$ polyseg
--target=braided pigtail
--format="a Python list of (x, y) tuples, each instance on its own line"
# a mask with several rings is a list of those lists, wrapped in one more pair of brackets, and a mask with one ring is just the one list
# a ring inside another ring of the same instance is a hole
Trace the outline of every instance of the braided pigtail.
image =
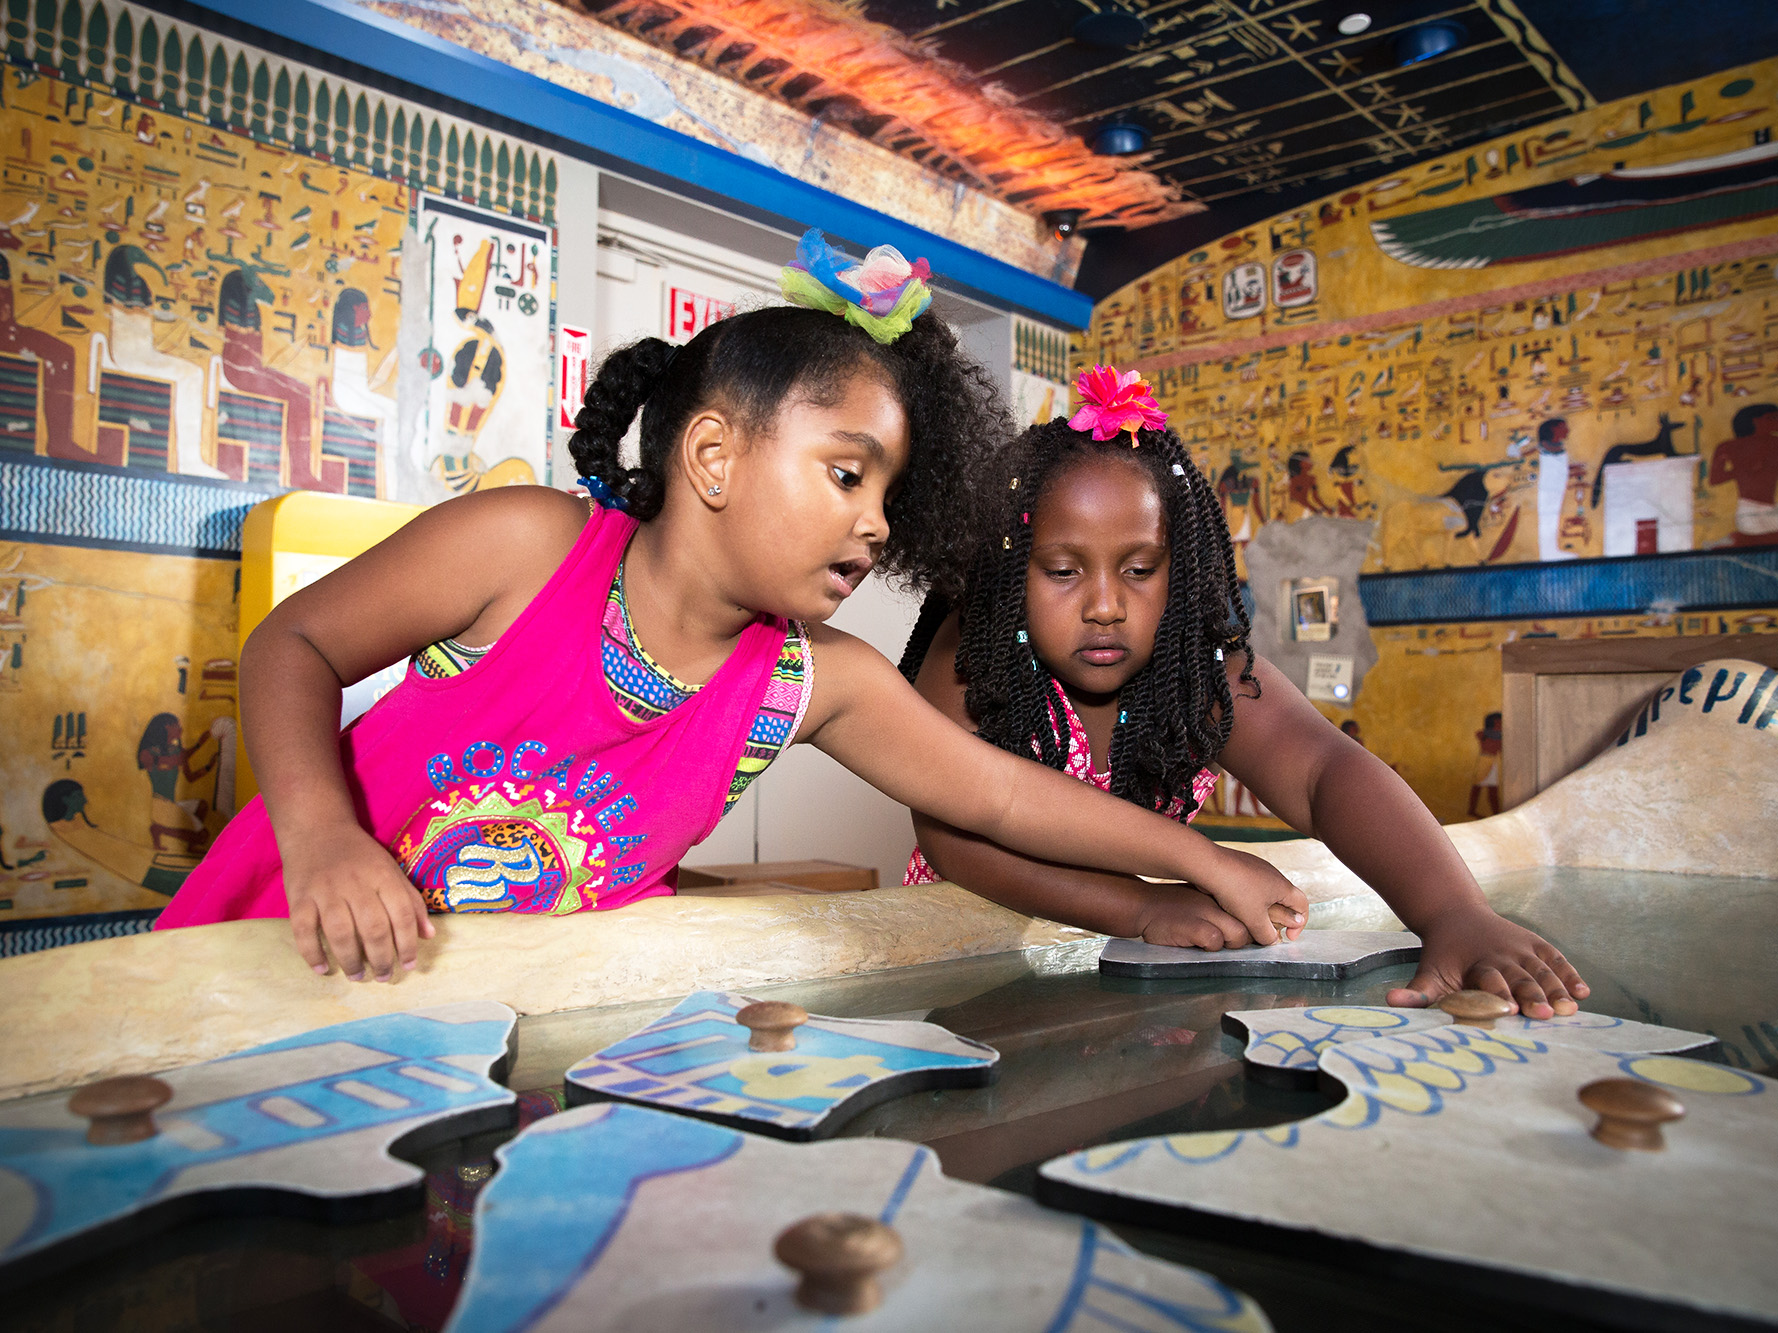
[(649, 337), (613, 352), (605, 359), (586, 392), (569, 447), (574, 463), (596, 498), (602, 498), (600, 491), (641, 522), (658, 515), (665, 496), (665, 480), (658, 468), (623, 466), (620, 455), (623, 439), (645, 403), (661, 383), (678, 350), (661, 339)]
[(914, 682), (941, 625), (952, 609), (951, 604), (942, 594), (935, 591), (926, 596), (901, 658), (898, 668), (910, 684)]
[(1030, 755), (1034, 747), (1039, 761), (1059, 771), (1066, 767), (1067, 749), (1060, 721), (1066, 714), (1054, 677), (1038, 662), (1026, 628), (1025, 580), (1032, 547), (1032, 529), (1020, 513), (1008, 513), (1000, 539), (987, 542), (972, 567), (966, 599), (961, 606), (956, 670), (966, 683), (965, 705), (982, 738), (1012, 753)]

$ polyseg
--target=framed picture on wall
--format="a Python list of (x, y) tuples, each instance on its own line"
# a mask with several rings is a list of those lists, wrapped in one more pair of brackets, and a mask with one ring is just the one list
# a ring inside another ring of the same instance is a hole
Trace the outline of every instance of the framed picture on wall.
[(1286, 579), (1282, 586), (1283, 598), (1281, 624), (1289, 627), (1290, 637), (1297, 641), (1326, 642), (1336, 634), (1338, 615), (1338, 579), (1333, 577)]

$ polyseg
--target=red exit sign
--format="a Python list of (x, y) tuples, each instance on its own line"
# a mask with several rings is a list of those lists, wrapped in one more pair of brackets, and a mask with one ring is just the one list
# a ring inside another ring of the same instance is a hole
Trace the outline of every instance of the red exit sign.
[(675, 287), (669, 290), (667, 328), (667, 338), (672, 341), (689, 340), (711, 324), (732, 315), (736, 309), (733, 303)]

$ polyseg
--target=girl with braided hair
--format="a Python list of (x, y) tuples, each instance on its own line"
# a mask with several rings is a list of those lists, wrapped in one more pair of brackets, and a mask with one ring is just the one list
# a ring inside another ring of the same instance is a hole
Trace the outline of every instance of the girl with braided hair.
[[(226, 828), (156, 925), (288, 914), (299, 953), (320, 973), (329, 949), (348, 977), (388, 979), (414, 963), (432, 911), (575, 912), (673, 893), (679, 858), (713, 831), (728, 802), (790, 742), (813, 743), (895, 799), (1037, 857), (1076, 855), (1130, 874), (1201, 875), (1200, 840), (1170, 821), (1013, 758), (949, 725), (868, 645), (822, 625), (874, 566), (942, 589), (969, 543), (964, 491), (954, 483), (969, 452), (1009, 433), (992, 385), (927, 306), (926, 269), (885, 248), (852, 265), (810, 232), (781, 283), (796, 307), (755, 310), (712, 325), (680, 349), (649, 338), (608, 356), (588, 391), (571, 447), (592, 501), (530, 486), (473, 494), (430, 508), (381, 544), (278, 605), (253, 633), (242, 658), (243, 729), (263, 793)], [(1221, 889), (1223, 906), (1263, 939), (1275, 936), (1270, 913), (1295, 926), (1308, 903), (1280, 874), (1267, 867)], [(341, 736), (336, 733), (342, 687), (408, 656), (407, 677)], [(626, 465), (622, 441), (640, 411), (639, 459)]]
[[(1447, 837), (1400, 777), (1322, 717), (1280, 672), (1252, 651), (1228, 529), (1216, 493), (1192, 462), (1136, 374), (1097, 368), (1081, 377), (1082, 410), (1072, 418), (1031, 428), (988, 462), (978, 483), (983, 540), (959, 595), (930, 595), (904, 654), (901, 670), (936, 708), (998, 747), (1106, 790), (1126, 802), (1188, 823), (1215, 784), (1214, 763), (1248, 786), (1293, 827), (1319, 838), (1379, 893), (1424, 942), (1419, 973), (1388, 1002), (1419, 1007), (1463, 986), (1493, 991), (1533, 1018), (1572, 1012), (1589, 989), (1558, 951), (1534, 934), (1495, 915)], [(945, 878), (1017, 910), (1121, 937), (1215, 950), (1256, 940), (1244, 922), (1222, 908), (1220, 875), (1241, 875), (1256, 857), (1206, 842), (1205, 872), (1186, 886), (1112, 873), (1084, 853), (1045, 859), (1018, 853), (916, 806), (917, 845), (906, 882)]]

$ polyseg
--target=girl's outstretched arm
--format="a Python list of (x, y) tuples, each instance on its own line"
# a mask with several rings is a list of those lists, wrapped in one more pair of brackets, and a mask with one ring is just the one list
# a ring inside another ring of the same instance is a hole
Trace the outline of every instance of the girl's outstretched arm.
[(1204, 887), (1261, 944), (1279, 938), (1268, 910), (1280, 905), (1289, 924), (1299, 926), (1308, 908), (1305, 895), (1267, 863), (1221, 847), (1178, 823), (1109, 796), (1050, 769), (999, 750), (955, 726), (914, 691), (878, 652), (852, 637), (823, 626), (813, 629), (816, 665), (814, 695), (797, 739), (815, 744), (894, 799), (1006, 847), (1052, 862), (1087, 863), (1124, 874), (1186, 880)]
[(1232, 730), (1220, 763), (1291, 827), (1322, 840), (1337, 857), (1382, 896), (1399, 918), (1424, 939), (1420, 968), (1407, 987), (1389, 992), (1390, 1004), (1418, 1006), (1464, 986), (1487, 990), (1513, 1001), (1530, 1019), (1571, 1012), (1590, 990), (1560, 952), (1532, 932), (1494, 914), (1463, 859), (1425, 805), (1392, 769), (1329, 723), (1273, 665), (1257, 657), (1252, 670), (1261, 687), (1257, 699), (1239, 685), (1237, 664), (1229, 667), (1235, 702)]
[(338, 739), (342, 689), (442, 638), (459, 637), (474, 646), (491, 642), (510, 625), (572, 548), (588, 515), (584, 501), (541, 487), (519, 487), (469, 495), (427, 510), (380, 544), (277, 605), (248, 638), (241, 660), (241, 729), (278, 843), (296, 948), (318, 973), (327, 971), (323, 938), (347, 976), (391, 980), (396, 966), (414, 967), (419, 938), (433, 935), (422, 898), (388, 852), (359, 824), (342, 766)]
[[(914, 810), (913, 823), (918, 843), (929, 865), (945, 877), (975, 893), (1014, 910), (1109, 935), (1142, 939), (1152, 944), (1213, 950), (1250, 944), (1250, 934), (1240, 922), (1222, 910), (1211, 896), (1185, 885), (1152, 884), (1135, 877), (1029, 858)], [(958, 639), (957, 620), (953, 614), (938, 629), (915, 681), (918, 693), (960, 728), (973, 733), (977, 726), (965, 708), (965, 686), (953, 668)]]

